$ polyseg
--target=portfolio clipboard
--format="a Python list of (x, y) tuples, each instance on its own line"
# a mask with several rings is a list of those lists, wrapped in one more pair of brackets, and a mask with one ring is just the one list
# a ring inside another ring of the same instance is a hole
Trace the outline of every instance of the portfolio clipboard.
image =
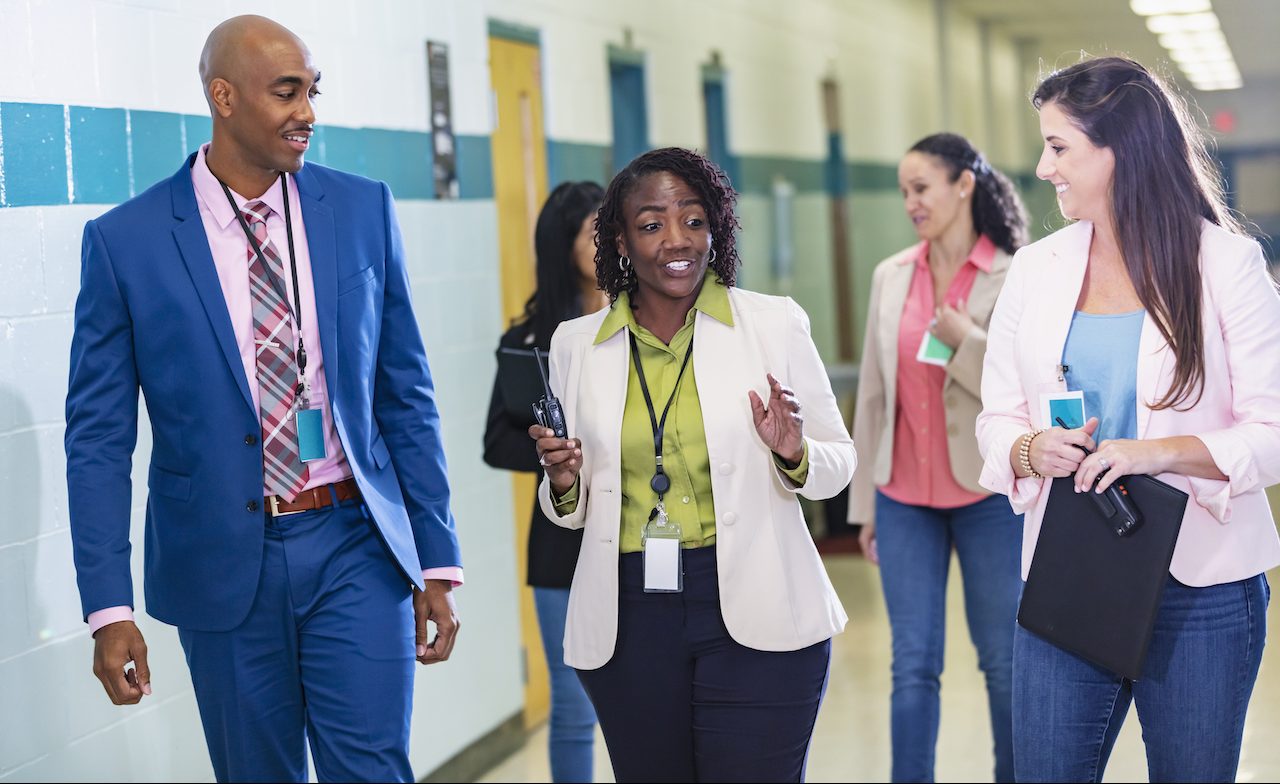
[(1062, 648), (1128, 679), (1140, 678), (1188, 498), (1187, 494), (1147, 475), (1136, 475), (1123, 478), (1130, 498), (1142, 515), (1142, 525), (1130, 534), (1120, 537), (1088, 493), (1075, 493), (1073, 477), (1054, 479), (1018, 613), (1018, 621), (1023, 627)]
[[(535, 424), (531, 406), (544, 395), (544, 386), (537, 366), (538, 361), (532, 349), (500, 347), (496, 352), (498, 368), (498, 385), (502, 395), (504, 408), (508, 415), (520, 421), (527, 421), (529, 425)], [(545, 352), (543, 358), (543, 370), (547, 370)]]

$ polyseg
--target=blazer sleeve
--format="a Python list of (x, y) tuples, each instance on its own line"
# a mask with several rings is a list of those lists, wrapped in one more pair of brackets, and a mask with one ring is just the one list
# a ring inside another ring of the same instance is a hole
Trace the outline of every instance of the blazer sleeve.
[(886, 388), (879, 353), (880, 340), (877, 331), (877, 317), (884, 277), (882, 264), (873, 275), (863, 347), (860, 362), (853, 430), (854, 443), (866, 457), (855, 469), (850, 489), (847, 519), (851, 524), (874, 523), (875, 472), (879, 451), (879, 442), (883, 432)]
[(1029, 404), (1018, 370), (1015, 337), (1023, 312), (1026, 298), (1024, 269), (1030, 261), (1025, 247), (1015, 255), (1003, 288), (996, 302), (987, 336), (987, 349), (982, 371), (981, 394), (983, 409), (976, 420), (976, 433), (983, 464), (979, 482), (984, 488), (1007, 496), (1015, 513), (1023, 513), (1036, 503), (1044, 480), (1031, 477), (1017, 478), (1009, 459), (1011, 449), (1017, 438), (1032, 429)]
[(75, 308), (66, 409), (65, 444), (70, 524), (74, 562), (84, 618), (103, 608), (134, 605), (130, 561), (131, 466), (138, 425), (138, 376), (134, 357), (132, 320), (116, 278), (111, 258), (98, 226), (90, 220), (83, 234), (81, 285)]
[[(576, 346), (570, 345), (562, 326), (556, 330), (551, 340), (549, 366), (553, 392), (565, 407), (564, 413), (570, 436), (574, 434), (579, 418), (576, 409), (576, 394), (571, 396), (567, 393), (569, 370), (573, 362), (573, 352), (580, 349)], [(579, 472), (577, 502), (572, 511), (564, 515), (560, 515), (552, 498), (549, 478), (544, 474), (538, 486), (538, 502), (543, 512), (550, 521), (564, 528), (581, 529), (585, 524), (585, 512), (589, 498), (589, 452), (583, 449), (583, 464)]]
[(974, 325), (963, 339), (945, 369), (947, 374), (961, 387), (975, 397), (981, 397), (981, 380), (984, 361), (988, 345), (988, 334), (980, 325)]
[(805, 441), (808, 449), (809, 469), (804, 485), (797, 485), (774, 463), (775, 480), (789, 492), (798, 493), (814, 501), (833, 497), (850, 484), (857, 462), (856, 451), (839, 409), (824, 365), (811, 338), (809, 318), (801, 307), (788, 297), (788, 380), (803, 408)]
[[(1280, 297), (1257, 242), (1250, 242), (1244, 257), (1206, 260), (1205, 285), (1213, 280), (1212, 297), (1221, 329), (1229, 373), (1233, 426), (1198, 434), (1219, 469), (1228, 477), (1226, 481), (1189, 477), (1195, 499), (1221, 522), (1230, 522), (1230, 498), (1280, 482), (1280, 352), (1274, 343), (1280, 332)], [(1205, 383), (1223, 383), (1223, 380), (1208, 378)]]
[(396, 470), (422, 569), (462, 566), (454, 519), (450, 507), (450, 496), (440, 418), (425, 350), (412, 305), (403, 243), (389, 187), (381, 183), (386, 254), (385, 288), (375, 374), (373, 411)]

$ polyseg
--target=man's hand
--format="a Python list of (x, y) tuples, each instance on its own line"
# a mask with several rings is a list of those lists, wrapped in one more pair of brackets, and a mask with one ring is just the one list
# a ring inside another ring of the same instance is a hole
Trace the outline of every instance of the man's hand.
[[(133, 621), (120, 621), (103, 626), (95, 635), (95, 649), (93, 671), (102, 684), (112, 702), (117, 705), (136, 704), (146, 695), (151, 695), (150, 674), (147, 659), (147, 648), (141, 633)], [(126, 671), (125, 666), (131, 662), (136, 666)]]
[[(447, 660), (452, 652), (460, 625), (452, 592), (452, 582), (448, 580), (425, 580), (426, 591), (414, 590), (413, 600), (415, 615), (417, 660), (423, 664), (430, 664)], [(436, 638), (428, 644), (428, 620), (436, 625)]]

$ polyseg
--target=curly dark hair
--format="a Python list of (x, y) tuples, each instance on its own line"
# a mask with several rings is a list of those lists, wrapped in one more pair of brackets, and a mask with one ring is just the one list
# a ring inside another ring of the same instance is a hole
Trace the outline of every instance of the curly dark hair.
[(909, 151), (929, 154), (939, 158), (947, 169), (949, 180), (954, 183), (965, 170), (973, 171), (975, 178), (975, 193), (970, 207), (975, 230), (980, 234), (985, 235), (1000, 249), (1011, 254), (1027, 242), (1027, 212), (1014, 186), (1007, 176), (990, 166), (985, 157), (965, 137), (952, 133), (939, 133), (923, 138), (911, 147)]
[(740, 261), (736, 246), (736, 232), (741, 227), (734, 211), (737, 195), (724, 171), (698, 152), (682, 148), (669, 147), (649, 151), (638, 156), (613, 178), (606, 191), (596, 219), (596, 274), (599, 288), (607, 293), (612, 303), (623, 292), (633, 293), (637, 286), (636, 275), (622, 272), (616, 247), (616, 238), (625, 235), (623, 204), (640, 180), (652, 174), (667, 172), (683, 180), (705, 203), (714, 256), (709, 266), (725, 286), (734, 286)]

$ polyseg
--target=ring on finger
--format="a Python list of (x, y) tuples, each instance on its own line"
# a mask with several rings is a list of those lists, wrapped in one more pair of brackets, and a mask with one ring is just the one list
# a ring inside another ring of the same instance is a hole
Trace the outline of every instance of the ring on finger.
[(1105, 458), (1100, 458), (1099, 463), (1100, 467), (1104, 469), (1109, 469), (1111, 466), (1110, 462)]

